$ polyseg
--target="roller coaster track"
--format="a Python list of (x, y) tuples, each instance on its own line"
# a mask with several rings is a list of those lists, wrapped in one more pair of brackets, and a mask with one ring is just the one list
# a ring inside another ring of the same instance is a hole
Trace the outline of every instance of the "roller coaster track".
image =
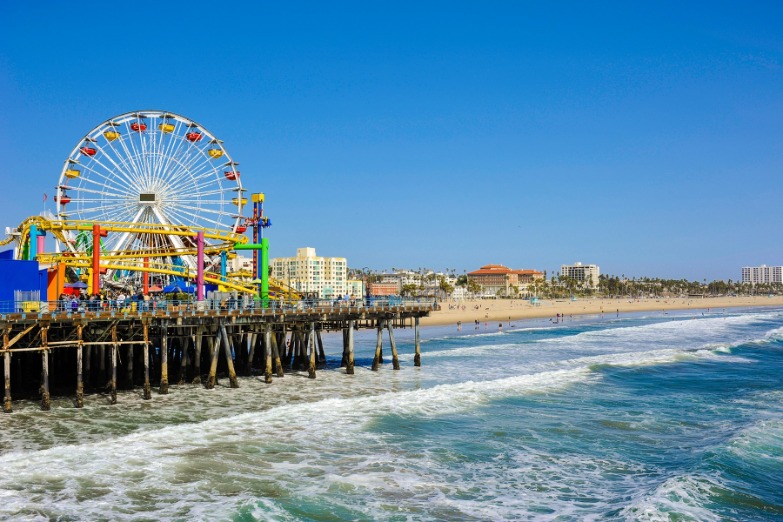
[[(94, 223), (83, 221), (49, 220), (41, 216), (32, 216), (23, 221), (17, 229), (18, 233), (0, 241), (0, 246), (7, 245), (15, 240), (19, 241), (20, 251), (28, 240), (31, 227), (36, 226), (38, 230), (52, 233), (56, 239), (69, 248), (66, 252), (37, 254), (36, 259), (42, 263), (62, 263), (66, 266), (84, 269), (93, 267), (91, 255), (74, 249), (66, 232), (92, 232)], [(194, 241), (192, 247), (122, 251), (101, 252), (99, 269), (145, 272), (183, 277), (189, 279), (195, 278), (196, 274), (184, 267), (154, 260), (158, 258), (171, 258), (183, 256), (197, 256), (197, 249)], [(235, 245), (247, 243), (249, 239), (244, 235), (225, 230), (211, 229), (194, 229), (180, 225), (143, 223), (100, 222), (100, 230), (109, 233), (126, 233), (159, 235), (195, 238), (197, 232), (203, 230), (205, 239), (213, 241), (204, 248), (205, 255), (212, 256), (232, 251)], [(219, 274), (207, 271), (204, 275), (205, 282), (217, 284), (232, 290), (249, 293), (257, 293), (257, 286), (228, 276), (224, 278)], [(270, 280), (270, 296), (296, 294), (289, 288), (277, 281)]]

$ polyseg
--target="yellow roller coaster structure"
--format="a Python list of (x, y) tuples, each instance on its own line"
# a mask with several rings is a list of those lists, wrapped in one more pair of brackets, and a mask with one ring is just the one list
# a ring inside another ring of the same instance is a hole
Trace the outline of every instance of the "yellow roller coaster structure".
[[(244, 244), (248, 242), (247, 236), (229, 230), (209, 229), (197, 229), (180, 225), (149, 223), (104, 222), (100, 223), (81, 221), (53, 220), (40, 216), (33, 216), (24, 220), (13, 234), (0, 241), (0, 247), (17, 240), (19, 257), (29, 250), (33, 227), (40, 232), (49, 232), (67, 249), (63, 252), (51, 253), (39, 253), (34, 257), (41, 263), (54, 264), (60, 263), (66, 266), (85, 270), (92, 268), (92, 252), (77, 249), (70, 232), (92, 232), (94, 224), (98, 224), (103, 233), (129, 233), (138, 236), (180, 236), (184, 238), (194, 238), (199, 230), (203, 231), (205, 239), (212, 240), (204, 249), (205, 256), (214, 256), (232, 252), (237, 244)], [(197, 257), (197, 247), (195, 241), (188, 241), (181, 249), (170, 245), (166, 248), (146, 248), (105, 252), (100, 255), (99, 269), (158, 274), (193, 279), (197, 276), (195, 271), (184, 266), (175, 265), (170, 259), (185, 256)], [(257, 285), (230, 275), (223, 276), (218, 272), (207, 270), (204, 274), (205, 282), (217, 284), (227, 289), (253, 294), (257, 293)], [(282, 282), (270, 280), (270, 297), (280, 295), (300, 297)]]

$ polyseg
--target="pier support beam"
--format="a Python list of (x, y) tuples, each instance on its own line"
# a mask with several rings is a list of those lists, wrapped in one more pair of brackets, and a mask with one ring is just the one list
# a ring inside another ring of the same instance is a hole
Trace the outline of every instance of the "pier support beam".
[(316, 336), (318, 347), (318, 356), (319, 364), (325, 367), (326, 361), (326, 357), (324, 349), (324, 346), (321, 334), (321, 330), (320, 328), (316, 330)]
[(315, 323), (311, 321), (310, 326), (310, 330), (308, 336), (309, 357), (308, 374), (309, 378), (314, 379), (316, 378), (316, 354), (315, 329)]
[(386, 323), (386, 327), (388, 331), (391, 348), (392, 354), (392, 361), (394, 370), (400, 370), (400, 367), (396, 345), (393, 333), (393, 328), (391, 322), (387, 320)]
[(151, 399), (151, 389), (149, 371), (149, 323), (145, 322), (143, 325), (143, 338), (144, 342), (143, 349), (144, 371), (143, 399), (147, 400)]
[(51, 406), (49, 383), (49, 354), (47, 334), (48, 334), (48, 326), (41, 326), (41, 339), (43, 348), (41, 352), (42, 360), (42, 372), (41, 395), (41, 409), (45, 411), (50, 410)]
[(348, 363), (348, 329), (343, 327), (342, 332), (342, 351), (341, 362), (340, 367), (347, 367)]
[(350, 320), (348, 324), (347, 341), (347, 346), (348, 358), (346, 368), (346, 374), (350, 375), (354, 375), (354, 321)]
[(231, 388), (238, 388), (239, 386), (232, 357), (230, 340), (224, 324), (220, 324), (220, 333), (223, 340), (224, 350), (227, 360), (228, 369), (229, 373), (230, 385)]
[(194, 377), (192, 383), (195, 384), (201, 384), (201, 371), (200, 367), (201, 363), (201, 354), (204, 330), (204, 326), (199, 326), (196, 331), (194, 338), (195, 353), (194, 366)]
[(111, 387), (110, 404), (117, 404), (117, 355), (119, 347), (117, 338), (116, 323), (111, 329), (112, 342), (111, 349)]
[(255, 351), (256, 345), (258, 341), (258, 336), (256, 332), (248, 333), (246, 334), (249, 341), (248, 355), (248, 359), (246, 368), (246, 372), (247, 376), (252, 375), (252, 369), (255, 355)]
[(377, 327), (377, 337), (375, 354), (373, 359), (372, 366), (372, 371), (378, 371), (379, 364), (382, 364), (382, 342), (383, 324), (383, 320), (378, 320)]
[(11, 390), (11, 353), (9, 350), (9, 337), (10, 327), (3, 331), (4, 365), (4, 387), (5, 393), (4, 398), (3, 409), (4, 413), (12, 413)]
[(187, 371), (187, 367), (188, 355), (190, 336), (180, 336), (176, 339), (178, 339), (180, 346), (180, 353), (181, 355), (179, 376), (177, 384), (184, 385)]
[(215, 337), (208, 337), (208, 345), (210, 352), (210, 369), (205, 387), (208, 389), (213, 389), (217, 382), (217, 371), (219, 351), (221, 343), (221, 335), (219, 331)]
[(421, 367), (421, 348), (420, 337), (419, 318), (418, 316), (414, 318), (414, 330), (415, 344), (414, 367)]
[(271, 327), (267, 325), (264, 331), (264, 341), (265, 363), (265, 383), (270, 384), (272, 381), (272, 366), (273, 362), (272, 355), (272, 338)]
[[(274, 360), (277, 376), (281, 378), (284, 377), (284, 373), (283, 366), (280, 355), (280, 350), (278, 344), (278, 336), (273, 331), (271, 342), (272, 352), (272, 356)], [(284, 334), (282, 338), (284, 339)]]
[(77, 368), (76, 366), (77, 374), (76, 394), (75, 403), (75, 408), (82, 408), (84, 404), (84, 394), (83, 371), (83, 325), (79, 324), (76, 329), (77, 333)]
[(162, 324), (160, 355), (160, 366), (161, 370), (160, 385), (159, 394), (168, 394), (169, 390), (168, 373), (168, 325)]

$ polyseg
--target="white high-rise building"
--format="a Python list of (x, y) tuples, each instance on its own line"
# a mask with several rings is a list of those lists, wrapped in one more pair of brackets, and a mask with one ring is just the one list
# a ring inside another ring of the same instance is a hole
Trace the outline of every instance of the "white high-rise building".
[(316, 294), (321, 298), (328, 299), (350, 294), (347, 282), (347, 263), (346, 258), (338, 257), (318, 257), (314, 248), (306, 247), (298, 248), (296, 257), (280, 258), (274, 258), (270, 260), (272, 271), (271, 277), (288, 285), (300, 294)]
[(587, 281), (591, 288), (598, 288), (600, 271), (598, 265), (584, 265), (580, 262), (576, 262), (572, 265), (561, 265), (561, 276), (570, 278), (576, 281)]
[(770, 266), (762, 265), (757, 267), (742, 267), (741, 278), (742, 283), (758, 284), (761, 283), (783, 283), (783, 266)]

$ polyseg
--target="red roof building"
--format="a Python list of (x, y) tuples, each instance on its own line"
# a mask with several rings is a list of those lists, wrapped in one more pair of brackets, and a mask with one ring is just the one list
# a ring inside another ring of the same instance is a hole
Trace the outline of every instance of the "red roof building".
[(532, 269), (514, 270), (503, 265), (493, 264), (489, 264), (483, 266), (478, 269), (467, 274), (468, 279), (473, 281), (482, 287), (484, 294), (496, 295), (501, 289), (506, 295), (510, 295), (511, 287), (515, 287), (520, 290), (536, 279), (544, 279), (544, 273)]

